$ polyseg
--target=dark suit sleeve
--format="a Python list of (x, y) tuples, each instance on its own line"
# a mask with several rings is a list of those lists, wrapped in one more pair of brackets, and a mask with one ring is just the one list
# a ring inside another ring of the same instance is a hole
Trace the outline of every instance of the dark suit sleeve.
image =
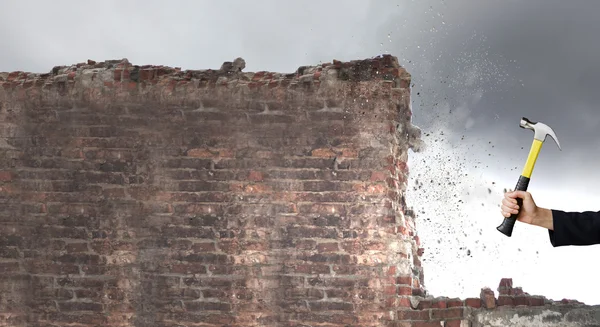
[(553, 217), (553, 230), (549, 230), (550, 241), (553, 247), (574, 245), (578, 246), (600, 244), (600, 212), (584, 211), (586, 212), (567, 212), (559, 210), (551, 210)]

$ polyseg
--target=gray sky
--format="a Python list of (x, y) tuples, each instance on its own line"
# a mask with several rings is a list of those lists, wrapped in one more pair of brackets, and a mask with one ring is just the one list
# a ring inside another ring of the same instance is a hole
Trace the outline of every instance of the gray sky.
[[(600, 296), (588, 287), (600, 270), (596, 266), (598, 247), (552, 249), (545, 230), (518, 225), (511, 240), (494, 231), (502, 219), (498, 207), (503, 187), (513, 188), (527, 155), (534, 134), (517, 126), (522, 115), (553, 126), (563, 149), (559, 151), (551, 139), (542, 149), (530, 186), (538, 205), (568, 210), (600, 210), (595, 185), (600, 178), (595, 169), (600, 145), (599, 131), (600, 57), (598, 1), (522, 0), (470, 1), (466, 0), (288, 1), (170, 1), (104, 1), (97, 3), (78, 1), (39, 1), (23, 0), (0, 2), (0, 71), (22, 70), (47, 73), (54, 66), (86, 61), (127, 58), (135, 64), (160, 64), (192, 69), (218, 68), (224, 62), (242, 56), (247, 62), (246, 72), (262, 70), (293, 72), (299, 66), (324, 61), (361, 59), (385, 53), (396, 55), (413, 76), (413, 121), (427, 133), (428, 151), (411, 155), (411, 188), (425, 179), (451, 180), (452, 186), (427, 185), (409, 193), (412, 204), (422, 212), (418, 224), (426, 249), (425, 273), (427, 286), (433, 294), (464, 297), (478, 296), (480, 286), (497, 287), (500, 277), (513, 277), (516, 284), (532, 294), (543, 294), (553, 298), (577, 298), (591, 304), (600, 302)], [(568, 282), (557, 285), (555, 281), (567, 277)], [(457, 203), (454, 192), (465, 200)]]

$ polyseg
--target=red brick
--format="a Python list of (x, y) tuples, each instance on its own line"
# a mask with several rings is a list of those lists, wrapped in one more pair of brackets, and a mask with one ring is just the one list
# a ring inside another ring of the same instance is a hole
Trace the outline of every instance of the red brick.
[(74, 252), (85, 252), (89, 251), (88, 243), (68, 243), (70, 244), (66, 244), (66, 250), (71, 253)]
[(197, 158), (215, 158), (219, 155), (216, 153), (207, 149), (197, 148), (193, 149), (191, 149), (187, 151), (187, 156)]
[(497, 305), (500, 306), (511, 306), (515, 304), (513, 297), (505, 295), (499, 295), (498, 299), (497, 300)]
[(429, 311), (427, 310), (412, 310), (408, 309), (410, 310), (401, 310), (397, 311), (397, 316), (398, 320), (429, 320)]
[(335, 151), (334, 153), (331, 149), (325, 148), (318, 148), (320, 149), (316, 149), (312, 150), (311, 154), (313, 157), (328, 158), (332, 158), (336, 156)]
[(255, 194), (268, 193), (272, 192), (273, 190), (269, 185), (259, 184), (251, 184), (243, 187), (243, 191), (246, 193), (251, 193)]
[(457, 319), (453, 320), (446, 320), (444, 323), (444, 327), (463, 327), (466, 326), (462, 324), (463, 320)]
[(397, 289), (395, 285), (388, 285), (384, 287), (383, 294), (386, 295), (396, 295), (397, 293)]
[(320, 253), (327, 252), (334, 252), (339, 250), (339, 246), (338, 243), (320, 243), (318, 244), (317, 245), (317, 249)]
[(248, 180), (253, 181), (263, 181), (264, 177), (264, 174), (261, 172), (255, 171), (251, 171), (248, 176)]
[(412, 322), (411, 326), (414, 327), (440, 327), (441, 325), (439, 321), (438, 322), (434, 321), (428, 322), (422, 321), (414, 321), (416, 322)]
[(409, 297), (400, 297), (398, 300), (398, 307), (403, 308), (411, 308), (412, 306), (411, 302)]
[(398, 286), (398, 289), (397, 294), (400, 295), (412, 295), (412, 291), (413, 291), (412, 287), (406, 286)]
[(463, 305), (463, 301), (458, 299), (447, 300), (447, 306), (448, 308), (457, 307), (462, 307)]
[(406, 285), (412, 285), (413, 280), (411, 276), (398, 276), (396, 282), (397, 284)]
[(391, 266), (387, 268), (387, 275), (390, 276), (395, 276), (396, 274), (397, 269), (396, 266)]
[(19, 262), (15, 262), (0, 262), (0, 273), (3, 274), (13, 273), (19, 271)]
[(338, 150), (341, 151), (341, 157), (346, 158), (358, 158), (358, 151), (355, 149), (348, 148), (345, 148)]
[(463, 318), (464, 312), (463, 308), (459, 308), (455, 308), (437, 309), (430, 309), (431, 319), (442, 320), (459, 318)]
[(314, 264), (301, 264), (299, 265), (295, 265), (289, 269), (291, 270), (289, 271), (300, 274), (327, 274), (331, 273), (331, 269), (328, 265)]
[(172, 264), (170, 267), (169, 272), (176, 274), (205, 274), (207, 273), (207, 269), (205, 265), (200, 263), (190, 263), (186, 264)]
[(502, 278), (499, 284), (499, 288), (509, 288), (509, 289), (513, 287), (513, 285), (512, 278)]
[(58, 305), (60, 311), (63, 312), (84, 311), (101, 312), (104, 310), (104, 306), (100, 303), (86, 302), (59, 302)]
[(0, 182), (7, 182), (12, 180), (12, 176), (11, 172), (7, 171), (0, 171)]
[(469, 307), (476, 308), (481, 308), (482, 304), (482, 300), (479, 298), (466, 298), (465, 301), (465, 305)]
[(528, 302), (527, 305), (532, 306), (541, 306), (545, 305), (545, 301), (543, 297), (529, 297), (527, 298)]
[(529, 303), (529, 297), (527, 296), (518, 296), (514, 297), (513, 301), (512, 301), (515, 306), (522, 305), (528, 305)]
[(422, 300), (418, 303), (417, 307), (419, 310), (428, 309), (432, 307), (432, 300)]

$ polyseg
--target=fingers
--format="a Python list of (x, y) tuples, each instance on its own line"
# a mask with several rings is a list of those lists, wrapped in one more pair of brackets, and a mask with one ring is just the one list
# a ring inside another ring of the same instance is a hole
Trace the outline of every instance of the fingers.
[(503, 194), (506, 199), (514, 200), (515, 204), (518, 197), (524, 200), (532, 198), (531, 197), (530, 193), (526, 191), (510, 191)]
[(517, 201), (518, 193), (513, 191), (514, 192), (509, 192), (505, 193), (504, 197), (502, 201), (503, 203), (512, 204), (517, 204)]
[(510, 215), (519, 213), (519, 207), (517, 204), (515, 199), (514, 201), (516, 202), (512, 202), (514, 200), (505, 198), (505, 199), (502, 200), (501, 211), (503, 216), (506, 217), (510, 217)]
[(513, 214), (519, 214), (519, 206), (517, 203), (517, 198), (524, 198), (528, 196), (528, 193), (524, 191), (510, 191), (505, 193), (504, 197), (501, 202), (501, 212), (504, 217), (509, 217)]

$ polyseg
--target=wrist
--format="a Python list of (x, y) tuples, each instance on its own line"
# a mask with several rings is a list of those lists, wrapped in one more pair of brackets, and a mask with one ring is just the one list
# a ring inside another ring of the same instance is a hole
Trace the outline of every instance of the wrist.
[(553, 230), (553, 217), (552, 212), (550, 209), (542, 208), (538, 207), (534, 215), (533, 221), (535, 226), (536, 225), (550, 230)]

